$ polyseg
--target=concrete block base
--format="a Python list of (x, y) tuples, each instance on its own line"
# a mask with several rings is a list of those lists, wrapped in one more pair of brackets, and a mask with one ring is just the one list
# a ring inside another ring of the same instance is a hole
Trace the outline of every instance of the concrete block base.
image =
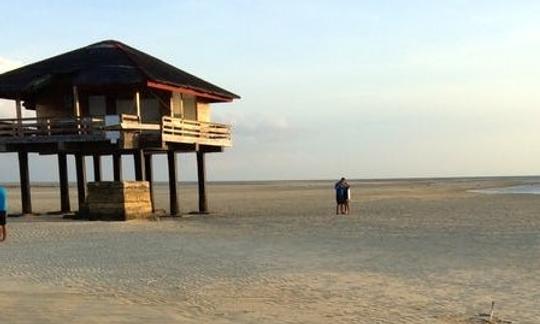
[(86, 201), (85, 211), (91, 220), (106, 220), (123, 221), (133, 219), (149, 218), (152, 217), (152, 209), (149, 183), (145, 181), (123, 181), (119, 182), (113, 181), (107, 181), (103, 182), (92, 182), (88, 183), (88, 195)]

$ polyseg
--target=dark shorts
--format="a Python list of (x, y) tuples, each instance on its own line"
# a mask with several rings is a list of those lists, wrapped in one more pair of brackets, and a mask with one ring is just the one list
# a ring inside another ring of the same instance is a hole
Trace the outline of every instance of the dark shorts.
[(0, 225), (6, 225), (6, 215), (7, 215), (5, 211), (0, 211)]
[(336, 197), (336, 203), (339, 204), (345, 204), (347, 202), (347, 198), (345, 197), (338, 197), (340, 196)]

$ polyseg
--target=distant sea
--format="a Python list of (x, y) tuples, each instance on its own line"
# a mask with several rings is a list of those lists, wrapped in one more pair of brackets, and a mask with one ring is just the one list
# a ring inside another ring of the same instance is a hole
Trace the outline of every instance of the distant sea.
[(490, 194), (540, 194), (540, 184), (528, 184), (524, 185), (521, 185), (505, 187), (493, 188), (480, 189), (476, 190), (471, 190), (471, 192), (483, 193)]

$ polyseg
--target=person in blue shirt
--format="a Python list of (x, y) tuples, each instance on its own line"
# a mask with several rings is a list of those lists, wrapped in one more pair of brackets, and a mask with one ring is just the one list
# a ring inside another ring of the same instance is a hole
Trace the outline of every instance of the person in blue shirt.
[(0, 218), (1, 234), (0, 241), (5, 241), (6, 237), (6, 220), (8, 208), (8, 201), (7, 190), (4, 186), (0, 186)]
[(350, 187), (347, 182), (345, 178), (341, 178), (335, 185), (334, 187), (336, 192), (336, 215), (341, 214), (348, 214), (349, 212), (349, 207), (348, 203), (349, 197), (349, 193)]

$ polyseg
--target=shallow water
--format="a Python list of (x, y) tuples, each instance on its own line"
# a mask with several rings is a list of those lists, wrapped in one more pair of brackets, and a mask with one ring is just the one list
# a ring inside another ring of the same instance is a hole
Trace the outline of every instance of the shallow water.
[(505, 187), (491, 188), (481, 189), (475, 190), (471, 190), (471, 192), (491, 194), (540, 194), (540, 184), (527, 184), (525, 185), (521, 185)]

